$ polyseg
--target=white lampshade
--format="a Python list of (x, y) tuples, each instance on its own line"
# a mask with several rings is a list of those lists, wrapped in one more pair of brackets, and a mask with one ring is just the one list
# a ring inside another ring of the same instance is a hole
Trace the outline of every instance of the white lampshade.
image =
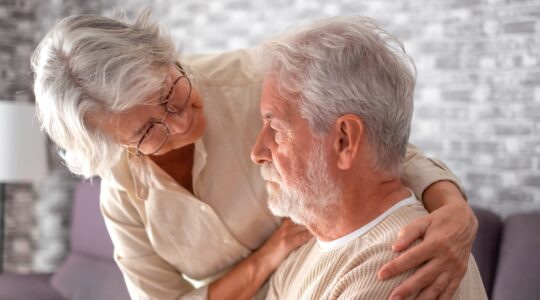
[(45, 177), (47, 172), (47, 154), (45, 137), (40, 130), (39, 123), (36, 116), (34, 104), (28, 103), (21, 103), (0, 100), (0, 183), (37, 182)]

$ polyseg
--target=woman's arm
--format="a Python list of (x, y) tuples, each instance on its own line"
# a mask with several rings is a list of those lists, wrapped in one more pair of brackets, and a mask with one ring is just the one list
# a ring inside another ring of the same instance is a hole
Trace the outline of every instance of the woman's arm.
[(150, 242), (138, 210), (132, 203), (126, 193), (109, 185), (106, 180), (101, 180), (100, 205), (107, 229), (114, 245), (114, 258), (123, 275), (131, 299), (176, 299), (188, 293), (193, 299), (205, 299), (207, 293), (206, 288), (196, 289), (180, 275), (177, 269), (156, 253)]
[(306, 243), (312, 236), (304, 226), (297, 225), (288, 219), (283, 219), (281, 226), (274, 233), (265, 243), (261, 248), (245, 259), (238, 264), (232, 269), (209, 286), (208, 295), (208, 299), (249, 299), (253, 298), (259, 289), (291, 251)]
[(390, 299), (398, 296), (402, 299), (419, 292), (417, 299), (450, 299), (453, 295), (465, 273), (468, 260), (477, 229), (477, 221), (472, 210), (467, 204), (457, 179), (443, 163), (427, 158), (415, 146), (409, 146), (403, 176), (404, 182), (409, 185), (423, 202), (427, 210), (431, 212), (429, 215), (418, 219), (402, 229), (396, 242), (393, 246), (393, 251), (400, 252), (407, 248), (417, 239), (423, 239), (419, 244), (405, 251), (397, 258), (388, 263), (379, 270), (379, 276), (382, 280), (390, 278), (413, 268), (420, 267), (413, 275), (394, 289)]

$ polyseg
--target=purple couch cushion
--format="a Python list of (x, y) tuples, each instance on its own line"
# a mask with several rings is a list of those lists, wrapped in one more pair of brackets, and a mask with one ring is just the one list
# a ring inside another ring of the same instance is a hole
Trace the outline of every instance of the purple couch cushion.
[(91, 300), (100, 299), (129, 300), (129, 295), (120, 271), (114, 262), (93, 257), (71, 253), (61, 267), (56, 271), (51, 280), (51, 285), (55, 288), (66, 298), (72, 300)]
[(91, 181), (84, 181), (77, 185), (74, 201), (70, 237), (70, 253), (67, 258), (54, 274), (50, 282), (66, 299), (75, 300), (113, 299), (115, 300), (130, 299), (121, 273), (113, 259), (113, 246), (105, 226), (99, 207), (100, 179), (95, 179)]
[(531, 299), (540, 299), (540, 257), (539, 253), (540, 245), (540, 213), (523, 214), (513, 215), (506, 220), (501, 241), (500, 253), (494, 289), (492, 293), (494, 300), (503, 300), (510, 299), (514, 300)]
[(478, 230), (476, 238), (473, 244), (472, 252), (478, 266), (487, 295), (490, 297), (497, 268), (498, 255), (503, 223), (499, 216), (487, 210), (476, 207), (472, 207), (478, 220)]
[(99, 206), (100, 178), (96, 178), (91, 181), (84, 181), (79, 184), (76, 189), (73, 210), (70, 238), (70, 247), (72, 252), (103, 258), (113, 259), (113, 246), (107, 231), (105, 225)]
[(0, 275), (0, 299), (5, 300), (26, 300), (30, 299), (49, 300), (65, 300), (49, 283), (51, 275), (50, 274), (44, 275), (17, 275), (4, 273)]

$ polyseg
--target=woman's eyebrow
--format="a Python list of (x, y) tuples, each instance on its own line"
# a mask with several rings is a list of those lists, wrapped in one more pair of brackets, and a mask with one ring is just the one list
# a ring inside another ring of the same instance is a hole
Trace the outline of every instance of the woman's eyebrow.
[(142, 134), (147, 126), (148, 122), (146, 123), (136, 131), (128, 138), (130, 142), (133, 141)]
[(152, 122), (156, 122), (157, 120), (154, 118), (152, 118), (152, 119), (148, 121), (141, 127), (130, 136), (129, 139), (130, 141), (138, 139), (149, 127)]

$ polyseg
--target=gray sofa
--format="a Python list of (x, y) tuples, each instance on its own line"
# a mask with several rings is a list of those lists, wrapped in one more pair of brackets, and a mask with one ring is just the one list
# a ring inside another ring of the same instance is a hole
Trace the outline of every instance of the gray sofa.
[(514, 214), (503, 220), (490, 211), (473, 207), (479, 222), (479, 227), (477, 237), (473, 245), (472, 251), (479, 268), (489, 299), (499, 300), (540, 299), (540, 242), (540, 212)]
[[(129, 299), (122, 277), (112, 258), (113, 247), (106, 230), (98, 205), (99, 191), (99, 180), (94, 180), (93, 184), (87, 181), (80, 183), (76, 190), (72, 219), (70, 252), (63, 264), (53, 274), (25, 275), (0, 274), (0, 300), (57, 300), (61, 299), (84, 300), (120, 300)], [(509, 217), (504, 222), (496, 215), (484, 209), (474, 208), (479, 221), (479, 231), (473, 247), (473, 253), (478, 264), (486, 290), (491, 299), (500, 300), (540, 299), (540, 255), (536, 255), (540, 248), (540, 213), (518, 214)]]

